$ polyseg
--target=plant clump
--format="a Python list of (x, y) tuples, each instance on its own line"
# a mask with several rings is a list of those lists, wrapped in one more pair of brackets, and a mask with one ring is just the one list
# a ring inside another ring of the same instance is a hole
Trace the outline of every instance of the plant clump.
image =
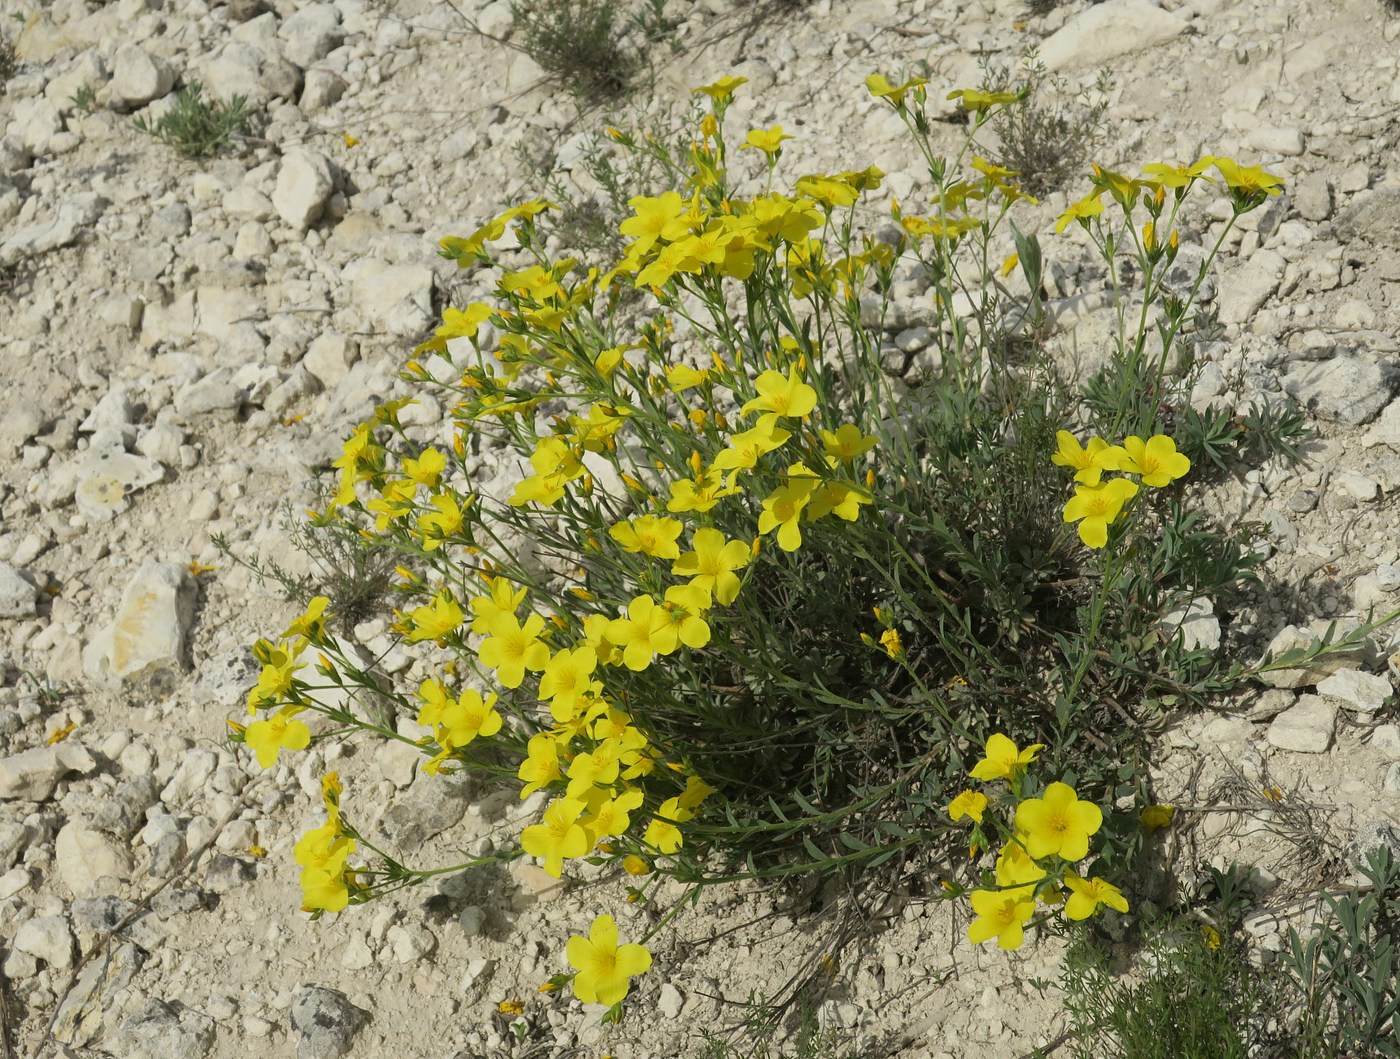
[(154, 139), (186, 158), (198, 158), (212, 156), (233, 148), (237, 139), (248, 131), (251, 116), (245, 97), (235, 94), (227, 105), (217, 100), (210, 101), (203, 97), (201, 84), (194, 82), (179, 91), (172, 106), (151, 124), (138, 114), (132, 125), (137, 131)]
[[(418, 747), (424, 772), (491, 776), (544, 803), (517, 842), (457, 866), (416, 868), (369, 844), (343, 804), (338, 774), (323, 779), (326, 821), (297, 843), (305, 910), (324, 915), (442, 873), (529, 856), (557, 878), (582, 861), (616, 879), (630, 902), (656, 900), (667, 877), (688, 891), (739, 879), (840, 880), (884, 890), (937, 879), (976, 914), (968, 937), (1013, 948), (1057, 906), (1071, 922), (1129, 907), (1124, 892), (1145, 833), (1147, 736), (1169, 706), (1198, 704), (1243, 676), (1164, 629), (1164, 615), (1203, 594), (1225, 599), (1250, 579), (1259, 555), (1194, 512), (1180, 482), (1201, 459), (1197, 437), (1168, 431), (1164, 412), (1185, 384), (1166, 371), (1195, 297), (1167, 298), (1161, 283), (1179, 248), (1178, 214), (1209, 168), (1220, 174), (1234, 222), (1277, 192), (1278, 178), (1222, 157), (1153, 165), (1137, 178), (1095, 166), (1091, 191), (1063, 213), (1058, 228), (1080, 224), (1111, 267), (1130, 259), (1159, 315), (1130, 316), (1121, 298), (1112, 374), (1094, 407), (1056, 376), (1049, 356), (1023, 337), (1041, 317), (1041, 244), (1009, 220), (1025, 193), (1017, 174), (979, 154), (977, 136), (1025, 93), (968, 88), (953, 93), (968, 116), (968, 142), (950, 159), (931, 148), (924, 78), (895, 83), (876, 73), (865, 84), (907, 124), (935, 192), (926, 207), (889, 206), (894, 235), (877, 239), (867, 223), (884, 175), (876, 168), (785, 175), (782, 125), (728, 135), (725, 116), (744, 79), (729, 76), (695, 91), (705, 101), (685, 153), (664, 170), (679, 182), (630, 196), (620, 257), (604, 269), (546, 255), (538, 225), (555, 203), (524, 201), (440, 249), (463, 270), (491, 269), (493, 296), (447, 309), (402, 376), (452, 406), (451, 436), (431, 445), (413, 439), (398, 418), (409, 398), (386, 402), (344, 442), (335, 489), (312, 524), (398, 557), (394, 633), (424, 664), (415, 687), (377, 677), (332, 629), (341, 601), (318, 594), (285, 630), (253, 647), (262, 671), (233, 734), (268, 766), (310, 744), (362, 731)], [(620, 1011), (650, 936), (620, 944), (616, 922), (605, 916), (567, 944), (574, 995)], [(929, 279), (930, 343), (917, 373), (890, 372), (879, 336), (898, 269), (914, 265)], [(1241, 448), (1227, 431), (1211, 442), (1222, 460)], [(763, 190), (741, 196), (738, 183), (755, 174)], [(388, 699), (389, 718), (365, 707)]]

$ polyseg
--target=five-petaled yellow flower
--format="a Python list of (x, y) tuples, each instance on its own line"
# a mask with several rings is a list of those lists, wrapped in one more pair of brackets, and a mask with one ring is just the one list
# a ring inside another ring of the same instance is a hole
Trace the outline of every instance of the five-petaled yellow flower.
[(1003, 950), (1018, 949), (1024, 940), (1024, 926), (1034, 914), (1036, 905), (1031, 887), (1019, 887), (1011, 890), (976, 890), (970, 896), (970, 903), (977, 918), (968, 927), (967, 938), (976, 945), (995, 937)]
[(995, 733), (988, 738), (985, 748), (985, 755), (973, 768), (970, 774), (973, 778), (985, 781), (1000, 779), (1014, 779), (1044, 748), (1044, 744), (1034, 744), (1021, 751), (1007, 735)]
[(1076, 493), (1065, 505), (1063, 516), (1065, 522), (1079, 521), (1078, 533), (1083, 543), (1089, 548), (1103, 548), (1107, 542), (1107, 527), (1117, 519), (1125, 503), (1139, 492), (1137, 484), (1126, 479), (1119, 478), (1097, 486), (1076, 485)]
[(1102, 826), (1103, 814), (1097, 805), (1079, 800), (1073, 787), (1061, 782), (1054, 782), (1048, 785), (1042, 797), (1027, 799), (1017, 806), (1015, 817), (1017, 833), (1029, 856), (1036, 859), (1055, 854), (1068, 861), (1078, 861), (1087, 855), (1090, 837)]
[(1123, 444), (1125, 455), (1117, 469), (1125, 472), (1139, 475), (1145, 485), (1161, 488), (1189, 472), (1191, 465), (1189, 458), (1177, 451), (1174, 440), (1168, 436), (1158, 434), (1145, 441), (1135, 435), (1125, 438)]
[(1062, 430), (1057, 432), (1058, 451), (1050, 457), (1054, 464), (1075, 469), (1074, 480), (1088, 486), (1099, 485), (1103, 471), (1119, 470), (1123, 458), (1127, 455), (1124, 449), (1118, 446), (1111, 446), (1101, 438), (1091, 437), (1086, 447), (1081, 447), (1077, 439), (1070, 432)]
[(251, 722), (246, 728), (244, 741), (255, 753), (260, 766), (264, 768), (271, 768), (276, 762), (281, 750), (300, 750), (306, 748), (310, 741), (310, 730), (304, 722), (294, 719), (300, 708), (294, 707), (285, 707), (266, 719)]
[(766, 130), (760, 129), (751, 130), (742, 146), (761, 151), (771, 159), (776, 157), (781, 151), (781, 144), (786, 140), (793, 138), (790, 134), (786, 134), (780, 125), (775, 125)]
[(1155, 804), (1144, 807), (1140, 814), (1140, 819), (1149, 835), (1157, 830), (1170, 827), (1173, 821), (1175, 811), (1175, 807), (1170, 805)]
[(1100, 877), (1086, 880), (1071, 872), (1065, 875), (1065, 883), (1071, 892), (1065, 903), (1064, 909), (1066, 917), (1072, 920), (1082, 920), (1091, 917), (1101, 905), (1123, 913), (1128, 912), (1128, 903), (1119, 889)]
[(966, 790), (955, 797), (948, 806), (947, 810), (952, 821), (956, 822), (965, 817), (980, 824), (989, 801), (984, 793)]
[(569, 962), (578, 970), (573, 979), (574, 994), (585, 1003), (599, 1003), (611, 1006), (622, 1001), (630, 990), (630, 977), (644, 973), (651, 967), (652, 957), (645, 947), (636, 943), (618, 946), (618, 930), (612, 915), (601, 915), (594, 919), (587, 938), (575, 934), (567, 941), (566, 951)]

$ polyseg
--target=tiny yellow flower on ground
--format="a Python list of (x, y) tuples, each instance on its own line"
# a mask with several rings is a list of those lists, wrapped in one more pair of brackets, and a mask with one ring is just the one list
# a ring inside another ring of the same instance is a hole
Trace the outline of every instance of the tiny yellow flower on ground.
[(1140, 819), (1149, 834), (1160, 829), (1170, 827), (1174, 818), (1175, 806), (1154, 804), (1143, 808), (1140, 814)]
[(976, 823), (981, 823), (988, 803), (987, 797), (982, 793), (969, 790), (964, 790), (949, 803), (947, 810), (952, 821), (956, 822), (965, 817), (969, 818)]
[(1053, 854), (1073, 863), (1087, 856), (1090, 837), (1100, 829), (1103, 819), (1102, 809), (1092, 803), (1080, 801), (1074, 788), (1061, 782), (1054, 782), (1048, 785), (1042, 797), (1027, 799), (1017, 806), (1015, 820), (1018, 835), (1030, 857), (1039, 859)]
[(1086, 880), (1071, 872), (1066, 874), (1064, 882), (1071, 892), (1065, 903), (1065, 916), (1072, 920), (1082, 920), (1091, 917), (1101, 905), (1112, 908), (1121, 913), (1128, 912), (1128, 903), (1117, 887), (1098, 877)]
[(273, 768), (281, 750), (300, 750), (306, 748), (310, 741), (310, 730), (305, 723), (294, 719), (297, 708), (288, 707), (265, 719), (249, 723), (245, 733), (245, 742), (255, 753), (260, 766), (264, 768)]
[(568, 960), (577, 972), (573, 979), (573, 992), (583, 1003), (598, 1003), (611, 1006), (622, 1001), (630, 990), (630, 977), (644, 973), (651, 967), (652, 957), (645, 947), (636, 943), (618, 946), (618, 930), (612, 915), (601, 915), (594, 919), (587, 938), (577, 935), (570, 937), (566, 947)]
[(1036, 904), (1028, 887), (1005, 891), (974, 890), (970, 897), (970, 903), (977, 918), (968, 926), (967, 937), (973, 944), (980, 944), (995, 937), (1002, 950), (1018, 949), (1024, 941), (1024, 926), (1035, 913)]
[(1143, 484), (1155, 487), (1164, 487), (1189, 472), (1191, 465), (1189, 458), (1177, 451), (1174, 440), (1170, 436), (1158, 434), (1145, 441), (1135, 435), (1125, 438), (1123, 445), (1126, 455), (1117, 469), (1123, 472), (1140, 475)]
[(1053, 464), (1075, 469), (1074, 480), (1088, 486), (1099, 485), (1103, 471), (1116, 471), (1127, 454), (1123, 448), (1110, 445), (1099, 437), (1091, 437), (1087, 446), (1082, 447), (1072, 433), (1062, 430), (1057, 432), (1058, 451), (1050, 456)]
[(1213, 951), (1217, 950), (1221, 947), (1222, 939), (1218, 931), (1210, 925), (1204, 924), (1200, 927), (1200, 931), (1209, 949)]
[(1107, 527), (1117, 519), (1125, 503), (1139, 492), (1137, 484), (1125, 479), (1119, 478), (1097, 486), (1077, 485), (1075, 495), (1066, 503), (1063, 513), (1063, 521), (1068, 522), (1079, 521), (1078, 534), (1082, 542), (1089, 548), (1103, 548), (1107, 542)]
[(1040, 750), (1044, 749), (1044, 744), (1035, 744), (1022, 751), (1007, 735), (996, 733), (989, 737), (986, 743), (984, 756), (973, 768), (970, 774), (973, 778), (985, 781), (1000, 779), (1014, 779), (1030, 762), (1034, 761)]

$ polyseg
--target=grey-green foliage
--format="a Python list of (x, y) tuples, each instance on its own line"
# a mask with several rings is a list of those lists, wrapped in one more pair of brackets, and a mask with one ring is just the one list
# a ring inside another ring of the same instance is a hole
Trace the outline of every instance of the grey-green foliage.
[(0, 95), (4, 94), (6, 87), (6, 83), (18, 70), (19, 62), (13, 42), (4, 37), (0, 37)]
[(997, 163), (1017, 173), (1020, 186), (1034, 196), (1044, 196), (1060, 188), (1083, 171), (1094, 149), (1105, 141), (1107, 134), (1105, 115), (1113, 81), (1107, 69), (1101, 72), (1092, 90), (1071, 93), (1065, 78), (1050, 75), (1032, 50), (1028, 51), (1019, 72), (1004, 66), (984, 65), (983, 88), (990, 91), (1017, 91), (1025, 94), (1018, 105), (996, 109), (991, 125), (999, 144), (994, 155)]
[(1065, 1006), (1071, 1017), (1072, 1054), (1078, 1059), (1181, 1059), (1185, 1057), (1236, 1059), (1270, 1054), (1265, 1034), (1267, 1015), (1274, 1007), (1275, 976), (1255, 970), (1227, 927), (1219, 929), (1184, 918), (1150, 930), (1135, 974), (1117, 973), (1107, 950), (1084, 938), (1077, 942), (1067, 958), (1064, 978)]
[(137, 131), (150, 136), (188, 158), (211, 156), (233, 148), (236, 137), (246, 134), (251, 116), (245, 96), (235, 95), (228, 104), (204, 99), (201, 85), (195, 81), (179, 92), (172, 107), (151, 125), (140, 115), (132, 122)]
[(1397, 992), (1396, 942), (1400, 924), (1400, 866), (1387, 848), (1381, 847), (1368, 854), (1362, 873), (1366, 882), (1338, 896), (1327, 895), (1324, 899), (1330, 918), (1306, 941), (1292, 928), (1282, 960), (1299, 988), (1298, 1039), (1306, 1057), (1351, 1056), (1381, 1059), (1400, 1059), (1400, 996)]
[(626, 91), (640, 70), (640, 59), (626, 48), (618, 22), (616, 0), (528, 0), (511, 5), (515, 34), (520, 47), (548, 74), (573, 95), (589, 100), (615, 98)]

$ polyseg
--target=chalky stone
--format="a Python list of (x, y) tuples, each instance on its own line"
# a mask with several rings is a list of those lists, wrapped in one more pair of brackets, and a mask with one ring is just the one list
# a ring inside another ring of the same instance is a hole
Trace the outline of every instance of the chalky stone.
[(147, 563), (141, 567), (126, 588), (114, 622), (95, 637), (84, 653), (84, 669), (92, 679), (99, 679), (106, 673), (128, 682), (160, 670), (178, 669), (183, 666), (186, 653), (186, 633), (192, 621), (195, 603), (195, 586), (184, 567), (177, 564)]
[(98, 473), (79, 481), (75, 494), (75, 502), (79, 512), (92, 522), (108, 522), (129, 509), (131, 505), (125, 486), (115, 475)]

